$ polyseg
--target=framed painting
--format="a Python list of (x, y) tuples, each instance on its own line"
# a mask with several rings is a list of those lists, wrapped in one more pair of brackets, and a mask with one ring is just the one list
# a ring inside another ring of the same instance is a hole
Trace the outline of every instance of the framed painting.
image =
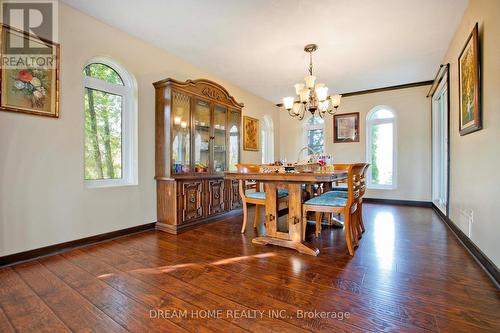
[(480, 101), (481, 97), (480, 75), (479, 44), (478, 24), (476, 23), (463, 48), (458, 59), (459, 95), (459, 131), (462, 136), (476, 131), (482, 129), (482, 117)]
[(251, 151), (259, 151), (259, 120), (255, 118), (244, 116), (243, 119), (243, 149)]
[(1, 61), (0, 76), (0, 110), (52, 117), (59, 117), (59, 62), (60, 48), (59, 44), (38, 37), (6, 25), (1, 25), (0, 56)]
[(346, 143), (359, 142), (359, 112), (354, 113), (350, 113), (334, 115), (333, 122), (334, 120), (334, 143)]

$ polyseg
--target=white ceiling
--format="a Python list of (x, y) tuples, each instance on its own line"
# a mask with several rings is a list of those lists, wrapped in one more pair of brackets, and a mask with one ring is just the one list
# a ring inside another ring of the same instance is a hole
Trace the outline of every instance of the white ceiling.
[(317, 43), (320, 49), (314, 54), (315, 73), (319, 81), (326, 83), (331, 92), (348, 92), (427, 80), (432, 79), (441, 61), (462, 16), (468, 1), (462, 0), (237, 0), (63, 0), (68, 4), (108, 24), (168, 51), (247, 90), (274, 102), (294, 93), (293, 84), (301, 82), (306, 74), (308, 59), (302, 48), (306, 43)]

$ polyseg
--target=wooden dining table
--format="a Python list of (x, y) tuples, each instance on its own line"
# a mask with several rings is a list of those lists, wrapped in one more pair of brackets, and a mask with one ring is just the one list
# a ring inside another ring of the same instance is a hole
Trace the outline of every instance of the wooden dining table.
[[(347, 179), (347, 171), (338, 170), (326, 173), (290, 173), (226, 172), (225, 178), (245, 181), (249, 181), (253, 180), (264, 184), (264, 189), (266, 194), (265, 217), (265, 235), (260, 235), (251, 241), (255, 244), (260, 244), (265, 245), (269, 244), (294, 249), (301, 253), (315, 256), (319, 255), (319, 249), (308, 243), (302, 237), (302, 229), (307, 221), (302, 215), (302, 201), (303, 197), (302, 184), (330, 183)], [(284, 210), (279, 210), (277, 193), (278, 187), (288, 189), (288, 208)], [(278, 217), (287, 215), (288, 232), (278, 230)]]

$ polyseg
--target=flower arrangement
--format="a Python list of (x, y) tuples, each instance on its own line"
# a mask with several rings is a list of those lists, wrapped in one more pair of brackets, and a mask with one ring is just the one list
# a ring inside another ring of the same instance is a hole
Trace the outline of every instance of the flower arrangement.
[(14, 91), (24, 94), (31, 102), (33, 108), (34, 107), (43, 108), (45, 98), (47, 95), (50, 83), (50, 79), (48, 76), (48, 70), (28, 68), (26, 69), (22, 69), (18, 71), (16, 76), (13, 77), (14, 81)]

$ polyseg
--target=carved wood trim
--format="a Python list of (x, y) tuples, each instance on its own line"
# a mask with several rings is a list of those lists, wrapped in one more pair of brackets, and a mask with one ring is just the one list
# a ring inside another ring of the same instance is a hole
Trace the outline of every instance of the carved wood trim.
[(155, 88), (159, 88), (163, 87), (168, 86), (174, 87), (179, 89), (192, 87), (189, 92), (193, 94), (193, 86), (195, 89), (197, 94), (205, 98), (211, 99), (212, 101), (224, 103), (228, 104), (238, 109), (243, 108), (244, 104), (242, 103), (238, 103), (233, 96), (232, 97), (225, 88), (219, 84), (210, 80), (204, 79), (188, 80), (183, 82), (176, 80), (172, 78), (167, 78), (167, 79), (155, 82), (153, 84)]

